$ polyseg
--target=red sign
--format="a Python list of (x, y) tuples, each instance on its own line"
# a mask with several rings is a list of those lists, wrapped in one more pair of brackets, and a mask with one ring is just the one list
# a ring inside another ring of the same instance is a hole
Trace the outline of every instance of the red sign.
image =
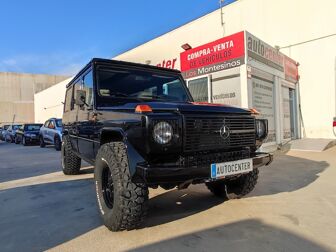
[(209, 43), (186, 51), (180, 54), (181, 70), (186, 78), (189, 78), (208, 73), (224, 70), (230, 68), (239, 66), (244, 64), (244, 57), (245, 53), (244, 42), (244, 32), (240, 32), (235, 34), (225, 37)]
[(298, 80), (298, 67), (296, 61), (295, 61), (287, 56), (285, 56), (284, 59), (284, 65), (285, 79), (293, 82), (297, 82)]

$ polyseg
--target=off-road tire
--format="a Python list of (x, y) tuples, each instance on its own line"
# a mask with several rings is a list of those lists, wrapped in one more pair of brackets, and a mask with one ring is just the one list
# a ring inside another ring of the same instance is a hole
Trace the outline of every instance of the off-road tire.
[(47, 145), (45, 143), (42, 135), (40, 135), (39, 140), (41, 149), (42, 148), (43, 148)]
[(79, 174), (81, 165), (81, 158), (78, 157), (74, 152), (71, 145), (70, 138), (67, 134), (63, 138), (61, 149), (62, 166), (62, 170), (65, 175), (75, 175)]
[(57, 134), (54, 138), (54, 146), (56, 151), (60, 151), (61, 149), (62, 143), (59, 136)]
[[(131, 180), (125, 143), (121, 142), (116, 142), (112, 143), (107, 143), (101, 146), (98, 152), (95, 163), (94, 176), (98, 205), (104, 224), (109, 230), (113, 231), (130, 230), (139, 228), (147, 213), (148, 191), (148, 187), (143, 183), (133, 183)], [(113, 196), (113, 198), (106, 199), (106, 190), (103, 190), (104, 182), (104, 175), (107, 170), (108, 174), (108, 177), (112, 183), (112, 190), (109, 190)]]
[(229, 180), (222, 180), (206, 183), (207, 188), (215, 195), (222, 198), (227, 199), (240, 198), (246, 195), (252, 191), (257, 183), (259, 170), (258, 169), (254, 169), (254, 170), (235, 179)]

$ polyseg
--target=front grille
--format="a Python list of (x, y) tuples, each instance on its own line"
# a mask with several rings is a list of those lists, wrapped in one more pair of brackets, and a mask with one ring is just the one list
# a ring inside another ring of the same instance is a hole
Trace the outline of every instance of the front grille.
[(198, 153), (195, 155), (186, 156), (182, 156), (180, 159), (180, 165), (183, 167), (202, 167), (209, 166), (209, 168), (212, 163), (219, 163), (233, 161), (237, 161), (235, 160), (250, 158), (250, 151), (247, 149), (242, 149), (244, 150), (213, 153)]
[[(185, 127), (184, 150), (186, 152), (205, 151), (206, 150), (223, 149), (236, 148), (255, 145), (255, 118), (251, 116), (240, 115), (238, 116), (229, 116), (225, 115), (217, 116), (203, 116), (185, 115), (184, 118)], [(226, 129), (231, 133), (226, 138), (221, 136), (220, 131), (223, 126), (226, 126)]]

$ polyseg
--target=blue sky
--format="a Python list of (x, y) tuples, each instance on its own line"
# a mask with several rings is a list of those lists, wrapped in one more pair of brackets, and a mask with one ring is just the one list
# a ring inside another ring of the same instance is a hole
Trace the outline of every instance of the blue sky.
[(0, 11), (0, 71), (37, 73), (70, 75), (75, 73), (93, 57), (110, 58), (122, 52), (132, 48), (198, 17), (217, 9), (219, 5), (218, 0), (173, 0), (167, 1), (147, 0), (143, 1), (83, 0), (59, 0), (55, 1), (37, 0), (12, 0), (10, 1), (2, 1)]

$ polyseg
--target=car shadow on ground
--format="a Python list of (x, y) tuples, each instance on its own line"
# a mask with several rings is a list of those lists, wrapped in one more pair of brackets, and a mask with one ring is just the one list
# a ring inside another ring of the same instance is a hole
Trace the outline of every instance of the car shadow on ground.
[(164, 252), (167, 251), (225, 251), (256, 251), (260, 252), (277, 251), (303, 251), (307, 252), (312, 251), (330, 251), (330, 249), (322, 246), (314, 242), (284, 229), (267, 224), (257, 219), (249, 219), (241, 221), (219, 226), (212, 228), (199, 231), (148, 245), (130, 250), (128, 251), (138, 252), (147, 251), (145, 252), (156, 251)]
[[(96, 197), (92, 179), (84, 179), (62, 182), (41, 184), (10, 189), (0, 190), (0, 245), (1, 251), (39, 251), (54, 247), (77, 237), (102, 225), (96, 203)], [(260, 178), (256, 188), (248, 197), (253, 196), (270, 195), (279, 193), (296, 191), (313, 183), (328, 166), (328, 162), (319, 162), (301, 158), (288, 156), (278, 156), (270, 167), (261, 168)], [(217, 198), (210, 193), (204, 185), (197, 185), (184, 190), (172, 190), (152, 196), (149, 201), (149, 215), (142, 227), (151, 227), (175, 221), (209, 209), (223, 203), (222, 199)], [(302, 248), (309, 244), (290, 234), (265, 226), (257, 222), (253, 221), (233, 226), (237, 236), (246, 229), (267, 229), (274, 234), (280, 233), (283, 238), (274, 242), (279, 242), (285, 239), (295, 242), (302, 243)], [(226, 235), (230, 227), (224, 226), (204, 233)], [(191, 249), (193, 241), (199, 234), (183, 237), (181, 241), (191, 239)], [(82, 173), (92, 172), (92, 168), (89, 168)], [(173, 241), (164, 241), (167, 246)], [(243, 242), (237, 244), (247, 245)], [(262, 230), (262, 234), (268, 234)], [(262, 235), (256, 238), (261, 239)], [(217, 242), (220, 243), (220, 237)]]
[(5, 190), (0, 191), (0, 245), (1, 251), (42, 251), (56, 246), (83, 234), (102, 225), (96, 204), (96, 198), (92, 179), (79, 180), (42, 184)]
[(149, 203), (149, 212), (147, 217), (142, 227), (140, 228), (155, 226), (170, 222), (190, 216), (203, 211), (207, 210), (220, 204), (224, 202), (224, 200), (220, 198), (214, 196), (208, 191), (204, 185), (199, 185), (197, 186), (193, 186), (187, 189), (183, 190), (176, 190), (178, 189), (171, 190), (150, 198)]
[[(324, 170), (328, 167), (328, 163), (324, 161), (319, 162), (301, 158), (289, 156), (285, 156), (279, 155), (270, 166), (260, 168), (259, 179), (255, 189), (245, 197), (250, 197), (270, 195), (286, 192), (292, 192), (298, 190), (307, 186), (314, 182)], [(212, 195), (206, 187), (207, 186), (201, 184), (192, 186), (184, 190), (172, 190), (153, 197), (149, 201), (149, 215), (143, 227), (148, 227), (155, 226), (177, 220), (211, 208), (224, 202), (225, 201)]]
[[(3, 182), (26, 178), (48, 174), (61, 171), (61, 155), (60, 151), (56, 151), (51, 145), (50, 148), (41, 148), (38, 146), (26, 146), (4, 143), (6, 142), (0, 142), (0, 183)], [(86, 167), (90, 165), (83, 161), (82, 163), (82, 167)], [(87, 173), (86, 169), (83, 173)]]
[(258, 183), (254, 191), (252, 191), (247, 197), (256, 196), (271, 195), (284, 192), (290, 192), (298, 190), (305, 187), (309, 185), (319, 178), (319, 175), (327, 169), (329, 165), (329, 163), (325, 161), (318, 161), (286, 155), (276, 155), (273, 162), (270, 166), (261, 167), (259, 175)]

